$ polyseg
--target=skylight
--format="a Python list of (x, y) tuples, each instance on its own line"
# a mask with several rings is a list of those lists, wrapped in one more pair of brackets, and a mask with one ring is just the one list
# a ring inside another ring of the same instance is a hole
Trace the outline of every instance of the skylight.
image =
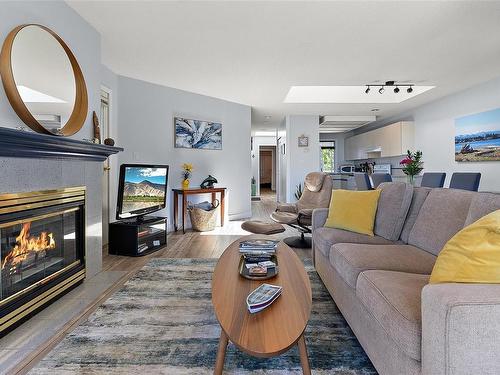
[(369, 93), (365, 93), (366, 85), (360, 86), (292, 86), (283, 102), (286, 103), (341, 103), (345, 104), (352, 103), (400, 103), (423, 93), (435, 87), (436, 86), (412, 86), (413, 90), (410, 94), (405, 90), (401, 90), (397, 93), (394, 92), (393, 87), (387, 87), (381, 95), (376, 89), (369, 90)]

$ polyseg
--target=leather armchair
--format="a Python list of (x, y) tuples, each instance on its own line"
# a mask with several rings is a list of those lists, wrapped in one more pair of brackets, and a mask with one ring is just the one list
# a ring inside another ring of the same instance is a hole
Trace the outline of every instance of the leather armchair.
[(291, 247), (311, 248), (311, 239), (304, 234), (311, 233), (312, 215), (313, 210), (317, 208), (328, 208), (329, 206), (333, 185), (331, 177), (325, 173), (317, 172), (311, 172), (306, 176), (302, 195), (296, 203), (279, 203), (276, 211), (271, 214), (271, 219), (276, 222), (288, 225), (296, 229), (300, 232), (300, 236), (290, 237), (283, 240)]

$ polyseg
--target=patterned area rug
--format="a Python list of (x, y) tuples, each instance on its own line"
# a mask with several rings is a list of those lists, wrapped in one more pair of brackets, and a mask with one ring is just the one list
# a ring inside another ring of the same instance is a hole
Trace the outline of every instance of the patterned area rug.
[[(211, 275), (217, 259), (156, 259), (151, 261), (88, 318), (89, 319), (71, 333), (30, 372), (34, 374), (122, 374), (126, 373), (145, 374), (212, 374), (216, 355), (220, 329), (211, 305)], [(311, 317), (305, 335), (313, 374), (376, 374), (375, 370), (308, 260), (306, 264), (313, 291), (313, 304)], [(226, 374), (301, 374), (299, 355), (296, 348), (280, 356), (270, 359), (259, 359), (246, 355), (230, 344), (228, 347), (224, 369)]]

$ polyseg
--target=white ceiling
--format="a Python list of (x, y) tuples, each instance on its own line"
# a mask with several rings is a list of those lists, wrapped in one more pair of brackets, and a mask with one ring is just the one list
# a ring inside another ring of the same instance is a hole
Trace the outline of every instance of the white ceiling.
[[(354, 115), (369, 115), (374, 107), (379, 108), (378, 117), (387, 117), (481, 82), (500, 76), (500, 1), (421, 2), (415, 1), (274, 2), (234, 1), (225, 2), (105, 1), (67, 1), (70, 5), (102, 34), (103, 63), (119, 74), (189, 91), (208, 95), (253, 106), (252, 125), (255, 130), (276, 126), (285, 114)], [(283, 100), (291, 86), (326, 85), (361, 85), (393, 80), (437, 87), (402, 103), (382, 104), (284, 104)], [(273, 116), (267, 121), (265, 115)]]

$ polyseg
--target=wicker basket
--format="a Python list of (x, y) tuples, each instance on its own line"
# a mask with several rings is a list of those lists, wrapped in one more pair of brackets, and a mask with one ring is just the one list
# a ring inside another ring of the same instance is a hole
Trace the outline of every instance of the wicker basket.
[(193, 230), (202, 232), (214, 230), (216, 225), (217, 219), (217, 210), (216, 210), (219, 205), (219, 201), (215, 200), (212, 204), (212, 208), (208, 211), (195, 206), (191, 206), (187, 208), (190, 215), (190, 218)]

